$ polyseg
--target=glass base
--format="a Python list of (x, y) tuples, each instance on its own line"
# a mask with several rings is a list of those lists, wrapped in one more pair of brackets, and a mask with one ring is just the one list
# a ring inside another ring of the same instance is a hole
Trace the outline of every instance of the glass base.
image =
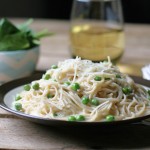
[[(111, 59), (111, 62), (115, 65), (118, 63), (122, 56), (122, 53), (121, 55), (115, 58), (116, 59)], [(92, 62), (97, 63), (105, 61), (107, 61), (107, 59), (103, 59), (105, 60), (91, 60)], [(74, 55), (72, 55), (72, 58), (76, 58), (76, 56)], [(80, 58), (84, 60), (87, 58)]]

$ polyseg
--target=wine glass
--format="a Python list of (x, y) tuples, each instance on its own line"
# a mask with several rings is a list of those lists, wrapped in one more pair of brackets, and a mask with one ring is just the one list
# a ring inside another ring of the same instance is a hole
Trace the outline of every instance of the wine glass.
[(70, 46), (72, 57), (80, 56), (83, 59), (88, 59), (94, 61), (92, 62), (97, 62), (106, 60), (109, 55), (113, 63), (114, 62), (118, 62), (122, 55), (124, 50), (124, 37), (123, 20), (122, 9), (120, 0), (74, 0), (72, 9), (71, 18), (70, 40)]

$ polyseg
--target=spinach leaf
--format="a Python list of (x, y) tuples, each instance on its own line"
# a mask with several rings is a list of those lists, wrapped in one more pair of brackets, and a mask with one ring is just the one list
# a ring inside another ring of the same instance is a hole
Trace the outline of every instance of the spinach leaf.
[(29, 27), (29, 26), (33, 21), (33, 19), (30, 19), (25, 22), (21, 24), (17, 25), (17, 28), (22, 31), (29, 32), (27, 31), (31, 30)]
[(4, 37), (9, 34), (11, 34), (19, 32), (19, 29), (16, 27), (9, 21), (5, 18), (4, 18), (0, 20), (0, 40)]
[(39, 39), (44, 37), (47, 36), (53, 35), (55, 33), (50, 33), (46, 30), (43, 30), (34, 34), (34, 38)]
[(33, 19), (30, 19), (26, 22), (22, 24), (20, 24), (16, 26), (9, 21), (8, 19), (4, 18), (0, 20), (0, 51), (7, 51), (18, 50), (22, 50), (29, 49), (40, 44), (40, 39), (44, 37), (52, 35), (54, 33), (50, 33), (46, 30), (44, 30), (39, 32), (35, 32), (28, 26), (32, 23)]
[(26, 36), (23, 32), (19, 32), (11, 35), (6, 35), (0, 42), (0, 51), (6, 50), (4, 51), (13, 50), (20, 50), (27, 49), (29, 46), (29, 42)]

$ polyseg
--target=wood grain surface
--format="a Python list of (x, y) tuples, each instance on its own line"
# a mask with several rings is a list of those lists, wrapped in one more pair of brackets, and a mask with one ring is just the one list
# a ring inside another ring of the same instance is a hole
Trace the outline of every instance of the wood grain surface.
[[(56, 63), (61, 60), (63, 60), (67, 58), (70, 58), (69, 43), (69, 34), (70, 22), (68, 21), (52, 20), (48, 20), (36, 19), (32, 24), (31, 26), (34, 30), (39, 31), (45, 28), (54, 33), (55, 33), (55, 35), (47, 38), (42, 39), (41, 44), (41, 54), (37, 68), (39, 70), (43, 70), (48, 69), (51, 64)], [(125, 49), (124, 54), (121, 60), (121, 63), (125, 64), (134, 65), (141, 65), (139, 66), (145, 65), (150, 63), (150, 25), (138, 24), (126, 24), (124, 25), (125, 35)], [(19, 23), (24, 21), (24, 19), (12, 19), (15, 23)]]
[[(52, 149), (73, 150), (77, 149), (81, 150), (88, 149), (143, 149), (150, 149), (150, 126), (141, 124), (135, 124), (127, 126), (121, 127), (117, 127), (113, 129), (92, 129), (91, 131), (85, 130), (82, 131), (78, 129), (66, 129), (44, 126), (40, 125), (18, 118), (4, 110), (0, 109), (0, 149), (48, 149), (46, 150)], [(41, 53), (37, 67), (37, 70), (45, 70), (49, 68), (53, 64), (70, 57), (69, 48), (69, 28), (70, 24), (69, 21), (52, 20), (48, 20), (36, 19), (31, 26), (34, 30), (38, 31), (46, 27), (50, 31), (55, 32), (55, 35), (41, 40)], [(121, 62), (123, 64), (137, 66), (142, 66), (150, 63), (150, 25), (129, 24), (125, 24), (126, 48), (123, 56)], [(18, 23), (23, 22), (25, 19), (12, 19), (13, 22)]]

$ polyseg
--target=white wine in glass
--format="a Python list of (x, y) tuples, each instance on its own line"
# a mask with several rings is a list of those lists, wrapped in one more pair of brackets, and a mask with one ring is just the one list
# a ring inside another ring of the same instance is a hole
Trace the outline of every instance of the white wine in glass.
[(124, 49), (124, 38), (123, 21), (121, 5), (119, 0), (75, 0), (73, 4), (71, 19), (70, 39), (71, 43), (71, 52), (73, 57), (79, 56), (83, 59), (89, 59), (95, 62), (103, 61), (107, 59), (107, 56), (110, 56), (113, 62), (117, 62), (121, 57), (123, 53)]

